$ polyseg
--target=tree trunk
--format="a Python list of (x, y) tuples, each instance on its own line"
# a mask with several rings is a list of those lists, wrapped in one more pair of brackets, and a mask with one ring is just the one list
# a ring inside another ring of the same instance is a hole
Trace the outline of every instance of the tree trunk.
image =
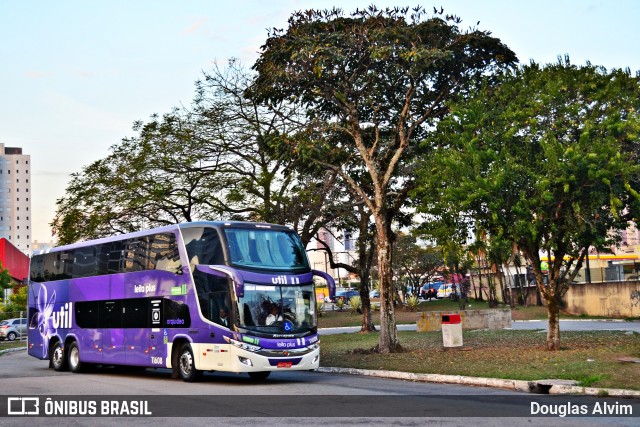
[(397, 334), (395, 314), (395, 309), (393, 304), (395, 291), (393, 284), (392, 261), (392, 251), (391, 232), (384, 219), (376, 218), (376, 234), (377, 248), (379, 281), (381, 297), (380, 330), (380, 335), (378, 349), (379, 353), (388, 353), (400, 350)]
[(368, 273), (361, 271), (361, 287), (362, 313), (362, 317), (361, 332), (372, 332), (376, 331), (376, 329), (372, 319), (372, 312), (369, 294), (370, 286), (370, 277)]
[(377, 331), (373, 322), (371, 304), (369, 294), (369, 290), (371, 290), (371, 277), (370, 272), (373, 261), (373, 256), (375, 252), (374, 241), (369, 230), (369, 215), (365, 210), (363, 206), (359, 204), (358, 208), (359, 216), (358, 258), (358, 265), (359, 275), (361, 282), (362, 316), (361, 333)]
[(560, 335), (559, 314), (560, 308), (555, 296), (545, 295), (545, 301), (547, 302), (548, 316), (548, 323), (547, 340), (546, 344), (547, 350), (556, 351), (560, 349)]

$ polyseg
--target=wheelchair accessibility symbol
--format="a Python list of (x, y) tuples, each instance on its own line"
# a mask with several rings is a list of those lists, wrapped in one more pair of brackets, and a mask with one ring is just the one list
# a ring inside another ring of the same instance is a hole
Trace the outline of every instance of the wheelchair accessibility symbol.
[(292, 331), (293, 329), (293, 324), (289, 321), (285, 321), (284, 324), (284, 330), (288, 332)]

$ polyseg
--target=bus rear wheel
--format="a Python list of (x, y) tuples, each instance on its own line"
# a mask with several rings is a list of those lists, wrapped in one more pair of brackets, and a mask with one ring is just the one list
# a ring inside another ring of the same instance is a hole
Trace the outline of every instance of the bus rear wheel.
[(52, 347), (50, 353), (50, 364), (53, 369), (59, 372), (68, 370), (68, 361), (64, 349), (62, 342), (56, 341)]
[(195, 369), (195, 362), (192, 350), (190, 344), (184, 344), (181, 350), (178, 358), (179, 372), (182, 379), (186, 382), (194, 382), (199, 380), (202, 375), (202, 371)]
[(262, 371), (258, 372), (248, 372), (249, 377), (253, 380), (257, 381), (261, 381), (266, 380), (269, 376), (271, 372), (269, 371)]
[(80, 359), (80, 354), (78, 346), (74, 340), (68, 347), (68, 362), (69, 368), (72, 372), (77, 373), (81, 372), (83, 369), (83, 365)]

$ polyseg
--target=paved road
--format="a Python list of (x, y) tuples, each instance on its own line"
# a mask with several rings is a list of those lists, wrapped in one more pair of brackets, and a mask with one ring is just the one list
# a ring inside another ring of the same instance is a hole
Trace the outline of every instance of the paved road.
[[(535, 418), (530, 416), (532, 402), (562, 405), (583, 403), (592, 409), (598, 400), (593, 397), (550, 397), (488, 388), (426, 383), (379, 378), (311, 372), (279, 371), (262, 383), (251, 382), (246, 375), (222, 373), (206, 374), (203, 382), (190, 384), (170, 379), (170, 371), (163, 369), (129, 372), (107, 368), (84, 374), (60, 373), (47, 368), (47, 362), (31, 358), (23, 351), (0, 356), (0, 382), (5, 396), (49, 396), (56, 400), (130, 398), (165, 403), (167, 407), (153, 409), (181, 416), (132, 418), (124, 419), (79, 417), (58, 419), (40, 417), (27, 420), (23, 417), (9, 418), (0, 416), (0, 426), (49, 426), (53, 424), (100, 426), (121, 425), (172, 426), (200, 425), (209, 427), (220, 425), (280, 426), (284, 425), (335, 426), (348, 424), (375, 425), (421, 426), (430, 423), (449, 426), (511, 426), (516, 425), (539, 426), (637, 426), (637, 418), (563, 418), (555, 417)], [(205, 409), (211, 414), (206, 418), (196, 416)], [(297, 418), (283, 417), (282, 413), (289, 413)], [(640, 402), (633, 407), (640, 412)], [(423, 413), (416, 417), (416, 411)]]
[[(640, 333), (640, 322), (636, 321), (598, 320), (560, 320), (560, 329), (563, 331), (578, 331), (601, 330), (613, 330), (628, 331)], [(511, 329), (518, 330), (546, 330), (548, 325), (547, 320), (538, 320), (534, 321), (516, 321), (512, 322)], [(327, 335), (332, 334), (356, 332), (361, 329), (358, 327), (343, 327), (341, 328), (328, 328), (320, 330), (320, 334)], [(416, 330), (416, 324), (410, 324), (406, 325), (398, 325), (398, 330), (405, 331)]]

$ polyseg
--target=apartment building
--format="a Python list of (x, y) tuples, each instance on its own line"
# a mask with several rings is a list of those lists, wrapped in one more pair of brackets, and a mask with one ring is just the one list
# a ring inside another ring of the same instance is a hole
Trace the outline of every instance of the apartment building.
[(31, 253), (31, 178), (30, 155), (22, 154), (22, 148), (16, 147), (6, 147), (0, 142), (0, 238), (5, 238), (14, 246), (26, 254)]

